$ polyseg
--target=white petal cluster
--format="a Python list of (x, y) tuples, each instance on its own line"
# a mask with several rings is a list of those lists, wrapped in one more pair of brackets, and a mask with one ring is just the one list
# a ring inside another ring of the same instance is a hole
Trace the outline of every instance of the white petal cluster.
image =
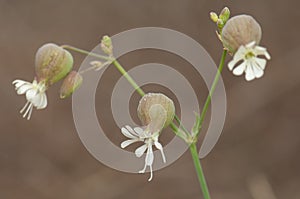
[(153, 133), (153, 134), (149, 131), (147, 129), (145, 130), (139, 127), (134, 128), (134, 129), (129, 126), (126, 126), (121, 129), (122, 134), (129, 139), (121, 143), (121, 148), (124, 148), (133, 143), (138, 142), (143, 142), (144, 144), (135, 150), (135, 154), (137, 157), (141, 157), (145, 152), (146, 150), (145, 164), (144, 168), (138, 173), (145, 173), (147, 166), (149, 166), (150, 170), (150, 177), (147, 181), (151, 181), (153, 177), (153, 173), (152, 166), (154, 159), (153, 149), (152, 147), (153, 145), (158, 149), (160, 150), (164, 164), (166, 161), (166, 159), (164, 154), (162, 145), (158, 142), (159, 132)]
[[(262, 47), (256, 45), (254, 41), (244, 46), (240, 46), (236, 53), (234, 55), (233, 60), (228, 63), (228, 66), (231, 71), (233, 70), (233, 74), (238, 76), (243, 74), (245, 71), (245, 77), (247, 81), (250, 81), (256, 78), (259, 78), (263, 76), (265, 67), (267, 62), (266, 59), (270, 60), (271, 58), (266, 48)], [(257, 56), (265, 56), (266, 58), (267, 59), (260, 58)], [(242, 61), (243, 62), (238, 65), (236, 64), (240, 62)]]
[(20, 80), (16, 80), (12, 82), (15, 86), (15, 89), (18, 95), (20, 95), (25, 94), (27, 101), (27, 102), (24, 107), (20, 110), (20, 113), (23, 114), (23, 118), (27, 117), (28, 121), (30, 119), (32, 112), (34, 106), (38, 109), (42, 109), (46, 108), (47, 104), (47, 97), (45, 91), (46, 91), (46, 87), (44, 83), (42, 82), (38, 83), (35, 79), (32, 83), (26, 81)]

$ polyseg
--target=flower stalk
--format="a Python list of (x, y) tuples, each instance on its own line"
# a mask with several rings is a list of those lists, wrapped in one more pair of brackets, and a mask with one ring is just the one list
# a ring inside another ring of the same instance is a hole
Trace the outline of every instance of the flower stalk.
[(197, 148), (196, 143), (192, 143), (189, 147), (192, 157), (195, 168), (200, 185), (203, 195), (204, 199), (209, 199), (211, 198), (209, 192), (209, 191), (204, 174), (200, 161), (198, 156), (198, 152)]
[(212, 96), (216, 88), (218, 82), (220, 78), (222, 70), (223, 70), (227, 53), (227, 50), (224, 49), (222, 54), (218, 69), (216, 74), (212, 85), (208, 95), (207, 97), (203, 108), (199, 119), (198, 129), (196, 129), (196, 140), (198, 136), (202, 127), (203, 122), (205, 118), (209, 105), (210, 105)]

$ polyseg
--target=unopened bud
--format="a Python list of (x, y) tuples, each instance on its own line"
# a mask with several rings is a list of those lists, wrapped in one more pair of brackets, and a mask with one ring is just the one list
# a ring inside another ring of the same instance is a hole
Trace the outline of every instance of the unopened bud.
[(105, 35), (105, 37), (104, 35), (101, 41), (101, 47), (104, 53), (109, 54), (107, 55), (112, 55), (113, 47), (111, 38), (109, 36)]
[(81, 85), (83, 80), (81, 75), (77, 72), (75, 71), (71, 71), (64, 80), (60, 89), (60, 98), (65, 98), (69, 96)]
[(66, 50), (61, 47), (56, 45), (57, 44), (48, 43), (39, 48), (36, 54), (35, 63), (35, 70), (38, 80), (41, 81), (41, 80), (45, 81), (47, 85), (51, 85), (65, 77), (71, 70), (73, 66), (73, 58), (71, 54)]
[[(138, 107), (137, 111), (139, 119), (140, 119), (143, 125), (148, 125), (149, 123), (153, 121), (151, 120), (154, 116), (156, 114), (161, 114), (159, 115), (165, 118), (161, 118), (165, 120), (163, 126), (164, 127), (166, 127), (172, 122), (175, 115), (175, 107), (173, 101), (165, 95), (160, 93), (149, 93), (145, 95), (144, 95), (140, 101)], [(161, 107), (162, 107), (166, 114), (165, 114), (161, 111)]]
[(212, 21), (216, 23), (218, 19), (218, 15), (214, 12), (210, 12), (210, 17)]
[(261, 39), (262, 33), (261, 28), (257, 21), (251, 16), (247, 15), (239, 15), (229, 19), (223, 28), (221, 37), (222, 37), (223, 46), (230, 51), (230, 52), (234, 54), (241, 45), (245, 45), (253, 41), (258, 45)]
[(224, 26), (224, 24), (223, 20), (219, 19), (217, 21), (217, 26), (219, 31), (221, 32)]
[(219, 18), (223, 21), (224, 25), (228, 20), (230, 16), (230, 11), (228, 7), (224, 7), (219, 16)]

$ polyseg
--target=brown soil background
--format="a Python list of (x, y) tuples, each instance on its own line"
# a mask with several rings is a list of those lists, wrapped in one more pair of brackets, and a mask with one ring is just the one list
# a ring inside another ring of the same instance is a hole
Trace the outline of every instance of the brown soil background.
[[(299, 1), (259, 0), (246, 1), (204, 0), (167, 0), (161, 1), (109, 0), (40, 1), (34, 0), (23, 1), (9, 0), (0, 0), (0, 66), (1, 70), (0, 77), (1, 109), (0, 122), (1, 129), (0, 138), (0, 199), (51, 199), (55, 198), (90, 199), (103, 198), (108, 199), (125, 198), (202, 198), (189, 152), (185, 153), (180, 159), (170, 166), (155, 173), (154, 181), (147, 183), (148, 175), (128, 174), (113, 170), (100, 163), (91, 156), (82, 144), (76, 132), (72, 118), (71, 99), (63, 100), (58, 99), (59, 84), (48, 91), (49, 107), (42, 111), (34, 111), (32, 119), (28, 122), (22, 119), (18, 112), (24, 102), (24, 97), (17, 96), (11, 83), (15, 78), (31, 80), (34, 74), (33, 68), (35, 52), (45, 42), (54, 42), (60, 44), (70, 44), (86, 49), (92, 49), (104, 34), (112, 35), (128, 29), (146, 26), (155, 26), (169, 28), (185, 33), (203, 45), (217, 63), (221, 52), (221, 46), (214, 33), (215, 27), (208, 17), (208, 13), (212, 10), (219, 11), (225, 5), (229, 6), (233, 14), (248, 13), (254, 16), (261, 23), (263, 30), (262, 45), (267, 47), (273, 58), (268, 64), (264, 78), (248, 83), (241, 77), (235, 77), (225, 68), (223, 77), (227, 92), (228, 108), (226, 121), (222, 136), (212, 153), (202, 161), (213, 199), (300, 199), (300, 179), (299, 166), (300, 138), (299, 134), (300, 122), (300, 74), (299, 61), (300, 49), (299, 44), (300, 18)], [(133, 52), (120, 60), (127, 67), (149, 62), (158, 62), (181, 68), (189, 65), (174, 56), (153, 51)], [(111, 70), (115, 77), (106, 79), (107, 89), (97, 93), (99, 114), (108, 111), (101, 107), (101, 96), (109, 96), (110, 87), (119, 77), (116, 71)], [(105, 123), (111, 127), (112, 138), (117, 144), (123, 139), (117, 128), (104, 116)], [(201, 103), (208, 92), (202, 81), (197, 89)], [(75, 53), (76, 68), (85, 57)]]

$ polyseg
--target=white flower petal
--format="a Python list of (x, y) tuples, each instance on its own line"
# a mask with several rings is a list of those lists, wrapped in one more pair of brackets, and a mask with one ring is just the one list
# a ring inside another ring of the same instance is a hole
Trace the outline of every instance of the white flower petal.
[(38, 109), (43, 109), (41, 108), (44, 103), (45, 98), (43, 97), (45, 96), (44, 93), (41, 93), (39, 94), (40, 98), (39, 102), (36, 107)]
[(34, 107), (38, 107), (40, 105), (42, 98), (41, 94), (36, 94), (31, 100), (31, 101), (34, 106)]
[(152, 180), (153, 178), (153, 172), (152, 165), (148, 166), (150, 167), (150, 176), (148, 180), (148, 182)]
[(48, 104), (47, 95), (45, 93), (44, 98), (44, 102), (41, 107), (41, 109), (46, 108), (47, 104)]
[(32, 83), (26, 82), (28, 81), (19, 80), (15, 80), (11, 83), (14, 84), (16, 88), (21, 87), (19, 86), (23, 86), (22, 85), (27, 83), (28, 84), (29, 83), (30, 84)]
[(237, 62), (235, 60), (231, 60), (228, 64), (228, 67), (231, 72), (232, 70), (236, 64)]
[(243, 60), (246, 52), (246, 50), (244, 46), (240, 46), (236, 53), (234, 55), (232, 60), (228, 63), (228, 67), (230, 71), (232, 71), (234, 67), (239, 61)]
[(246, 68), (246, 62), (248, 61), (245, 61), (243, 62), (239, 65), (233, 70), (233, 74), (238, 76), (243, 74)]
[(133, 128), (128, 125), (127, 125), (125, 126), (128, 131), (129, 131), (129, 133), (138, 137), (138, 134), (132, 129)]
[(151, 144), (148, 144), (148, 148), (145, 160), (146, 165), (151, 166), (153, 163), (154, 157), (153, 153), (152, 146)]
[(253, 70), (256, 78), (258, 78), (262, 77), (264, 73), (262, 69), (258, 66), (256, 66), (256, 63), (253, 63)]
[(260, 46), (256, 46), (254, 49), (255, 54), (258, 55), (264, 55), (269, 61), (271, 58), (271, 57), (269, 53), (268, 53), (266, 48)]
[(145, 173), (147, 165), (145, 164), (143, 169), (138, 172), (140, 173)]
[(145, 144), (139, 147), (135, 150), (135, 154), (137, 157), (141, 157), (143, 155), (147, 148), (148, 147), (147, 144)]
[(254, 71), (257, 79), (258, 78), (259, 78), (263, 76), (266, 63), (266, 60), (261, 58), (254, 58), (253, 63)]
[(23, 83), (27, 81), (17, 79), (13, 81), (12, 84), (14, 84)]
[(42, 98), (40, 103), (38, 107), (37, 105), (37, 109), (42, 109), (46, 108), (47, 104), (47, 97), (45, 93), (41, 93)]
[(17, 94), (19, 95), (23, 94), (29, 90), (30, 89), (32, 89), (32, 85), (30, 84), (25, 84), (21, 85), (21, 86), (17, 88)]
[(29, 89), (26, 93), (26, 98), (28, 101), (32, 101), (33, 99), (34, 98), (35, 98), (37, 94), (37, 90), (35, 89)]
[(123, 127), (122, 129), (121, 127), (121, 131), (124, 136), (128, 138), (134, 139), (137, 138), (137, 137), (131, 134), (128, 130), (129, 129), (127, 129)]
[(267, 62), (265, 59), (259, 58), (255, 58), (255, 63), (263, 70), (264, 70)]
[(162, 145), (157, 141), (155, 142), (154, 143), (157, 149), (159, 149), (161, 153), (163, 160), (164, 163), (166, 163), (166, 159), (164, 154)]
[(143, 129), (139, 127), (135, 127), (134, 130), (138, 135), (139, 137), (140, 135), (140, 137), (145, 135), (144, 132), (144, 130)]
[(253, 48), (255, 46), (256, 42), (254, 41), (251, 42), (245, 45), (247, 46), (244, 47), (249, 48)]
[(234, 59), (237, 63), (238, 61), (243, 59), (245, 54), (246, 54), (247, 50), (245, 47), (245, 45), (244, 47), (243, 45), (238, 48), (238, 49), (235, 53), (233, 57), (233, 61)]
[(247, 66), (245, 71), (246, 75), (245, 77), (247, 81), (251, 81), (251, 80), (255, 79), (255, 75), (253, 69), (252, 70), (252, 65), (250, 65), (250, 62)]
[(260, 52), (264, 52), (268, 50), (264, 47), (260, 46), (256, 46), (252, 49), (256, 50), (254, 51), (258, 53)]
[(128, 146), (133, 143), (137, 142), (139, 140), (135, 139), (131, 139), (133, 140), (127, 140), (122, 142), (121, 144), (121, 148), (124, 148)]
[(270, 60), (271, 58), (270, 54), (266, 51), (265, 54), (264, 54), (267, 59)]
[(163, 148), (161, 144), (157, 141), (155, 141), (154, 144), (157, 149), (161, 150)]

